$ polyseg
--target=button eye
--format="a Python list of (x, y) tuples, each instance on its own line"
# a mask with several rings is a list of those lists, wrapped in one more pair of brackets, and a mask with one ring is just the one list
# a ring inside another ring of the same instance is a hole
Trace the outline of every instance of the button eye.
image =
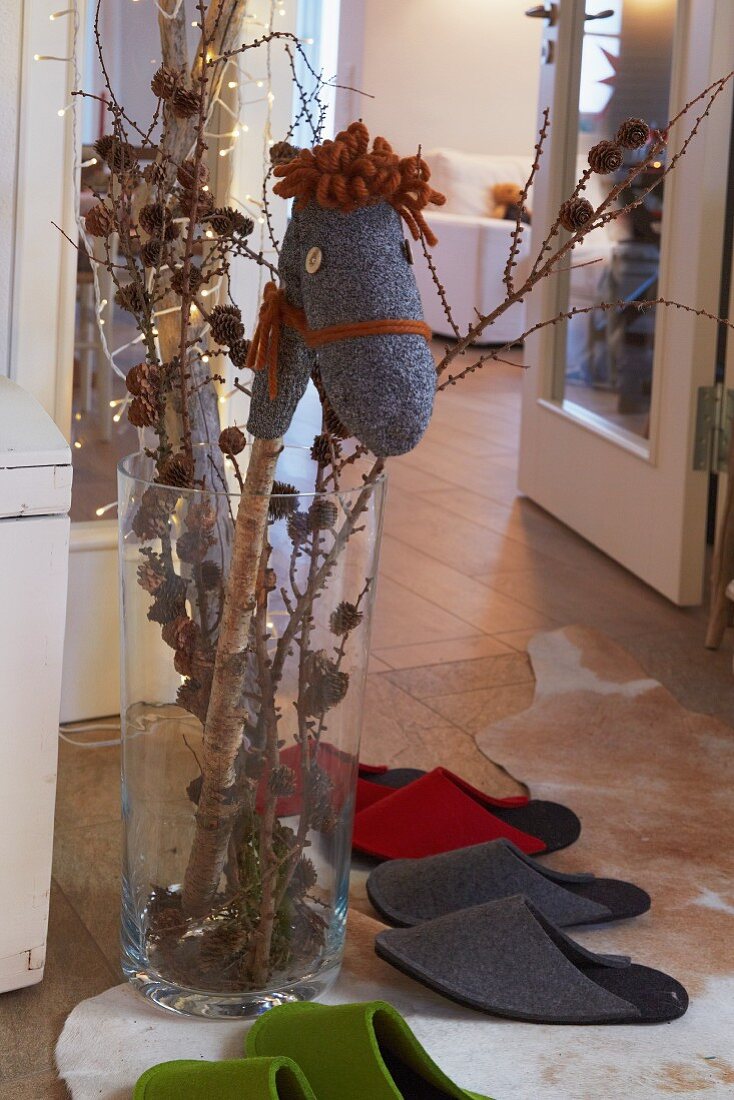
[(308, 273), (313, 274), (317, 272), (321, 266), (323, 257), (321, 249), (315, 245), (307, 253), (305, 261), (305, 269)]
[(408, 264), (413, 265), (414, 261), (410, 241), (406, 238), (404, 238), (401, 244), (401, 249)]

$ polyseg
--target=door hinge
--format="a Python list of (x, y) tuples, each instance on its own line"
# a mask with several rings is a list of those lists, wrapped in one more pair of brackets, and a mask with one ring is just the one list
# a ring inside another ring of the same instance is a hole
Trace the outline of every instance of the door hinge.
[(707, 387), (698, 388), (693, 463), (693, 470), (706, 470), (717, 473), (727, 471), (732, 428), (734, 417), (734, 390), (725, 389), (722, 383)]

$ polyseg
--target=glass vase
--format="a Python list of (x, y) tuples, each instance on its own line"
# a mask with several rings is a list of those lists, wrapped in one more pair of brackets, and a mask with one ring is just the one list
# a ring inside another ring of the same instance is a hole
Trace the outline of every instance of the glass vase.
[[(300, 448), (285, 448), (278, 460), (264, 541), (259, 548), (257, 589), (244, 647), (236, 659), (217, 652), (222, 618), (236, 584), (231, 579), (235, 525), (250, 447), (233, 463), (207, 448), (196, 448), (186, 487), (158, 484), (153, 460), (140, 452), (118, 466), (122, 627), (122, 794), (124, 834), (121, 943), (123, 972), (140, 993), (178, 1013), (224, 1018), (251, 1016), (284, 1001), (316, 998), (336, 979), (344, 946), (352, 828), (364, 691), (386, 481), (378, 466), (347, 464), (338, 480)], [(215, 750), (225, 734), (208, 712), (213, 680), (225, 666), (236, 683), (236, 752), (225, 769), (212, 769)], [(202, 852), (211, 890), (193, 897), (192, 860), (201, 878)], [(216, 791), (217, 815), (201, 811), (202, 790)]]

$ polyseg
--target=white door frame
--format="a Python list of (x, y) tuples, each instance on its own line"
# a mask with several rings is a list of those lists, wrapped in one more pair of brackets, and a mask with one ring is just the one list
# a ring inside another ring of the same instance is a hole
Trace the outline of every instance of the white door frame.
[[(712, 384), (715, 359), (716, 327), (712, 322), (661, 307), (657, 309), (650, 442), (614, 429), (578, 406), (562, 405), (554, 391), (554, 366), (559, 348), (557, 327), (544, 328), (527, 340), (524, 385), (519, 477), (520, 490), (677, 604), (695, 604), (701, 601), (704, 564), (708, 474), (691, 470), (695, 422), (695, 393), (699, 386)], [(659, 294), (673, 300), (717, 310), (724, 211), (722, 195), (722, 151), (728, 148), (732, 101), (730, 87), (720, 98), (699, 135), (666, 182)], [(551, 99), (552, 138), (542, 167), (546, 183), (535, 190), (534, 227), (550, 224), (569, 190), (566, 166), (576, 164), (578, 83), (584, 0), (560, 0), (555, 78), (546, 64), (541, 78), (540, 107)], [(670, 100), (678, 108), (729, 68), (734, 49), (734, 7), (729, 0), (679, 0)], [(529, 325), (558, 312), (563, 278), (548, 279), (529, 298)]]

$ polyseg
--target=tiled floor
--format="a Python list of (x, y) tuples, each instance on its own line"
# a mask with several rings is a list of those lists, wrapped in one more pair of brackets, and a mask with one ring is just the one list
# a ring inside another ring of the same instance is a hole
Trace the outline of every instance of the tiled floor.
[[(365, 724), (365, 758), (379, 759), (383, 747), (402, 745), (401, 762), (429, 767), (443, 761), (450, 741), (453, 767), (480, 783), (485, 762), (472, 737), (487, 724), (526, 708), (533, 695), (533, 677), (524, 649), (535, 631), (576, 622), (600, 628), (625, 646), (689, 707), (717, 714), (734, 725), (734, 679), (731, 668), (731, 639), (719, 654), (703, 649), (704, 612), (677, 610), (528, 501), (515, 497), (515, 474), (519, 411), (519, 373), (508, 367), (472, 377), (468, 385), (441, 396), (427, 438), (413, 454), (391, 462), (391, 477)], [(119, 818), (117, 749), (78, 749), (62, 742), (48, 961), (45, 981), (39, 987), (0, 996), (0, 1100), (35, 1100), (66, 1095), (53, 1075), (53, 1045), (71, 1006), (119, 981), (117, 942)]]

